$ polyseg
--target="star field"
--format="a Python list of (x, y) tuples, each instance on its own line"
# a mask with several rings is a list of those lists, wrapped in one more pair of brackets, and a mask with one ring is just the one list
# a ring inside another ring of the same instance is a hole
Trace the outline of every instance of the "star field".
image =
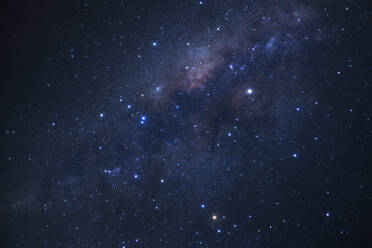
[(367, 1), (348, 0), (336, 1), (265, 0), (147, 1), (116, 0), (110, 1), (25, 2), (18, 5), (9, 1), (3, 11), (3, 76), (1, 92), (1, 160), (0, 243), (2, 247), (234, 247), (369, 247), (371, 243), (372, 224), (371, 157), (372, 152), (371, 55), (371, 25), (372, 10)]

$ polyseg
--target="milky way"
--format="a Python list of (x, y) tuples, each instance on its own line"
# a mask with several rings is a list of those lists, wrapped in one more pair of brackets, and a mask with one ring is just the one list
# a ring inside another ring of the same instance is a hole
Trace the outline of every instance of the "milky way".
[(1, 182), (0, 218), (3, 247), (332, 247), (365, 247), (369, 244), (371, 193), (370, 173), (371, 129), (370, 78), (370, 24), (371, 12), (366, 1), (252, 1), (75, 1), (61, 3), (34, 3), (21, 7), (9, 2), (4, 29), (5, 69), (2, 103)]

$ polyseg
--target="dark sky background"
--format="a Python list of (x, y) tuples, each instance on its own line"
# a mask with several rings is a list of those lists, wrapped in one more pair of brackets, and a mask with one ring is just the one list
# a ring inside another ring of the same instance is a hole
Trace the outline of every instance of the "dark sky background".
[(1, 48), (0, 149), (0, 247), (14, 247), (172, 247), (369, 247), (372, 243), (372, 128), (371, 80), (372, 72), (372, 7), (368, 0), (282, 0), (224, 0), (144, 1), (140, 0), (78, 1), (9, 1), (1, 4)]

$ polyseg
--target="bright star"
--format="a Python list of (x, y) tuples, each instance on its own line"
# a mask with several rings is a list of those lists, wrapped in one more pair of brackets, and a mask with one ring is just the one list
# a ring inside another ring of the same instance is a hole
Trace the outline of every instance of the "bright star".
[(141, 116), (140, 120), (140, 124), (144, 125), (146, 123), (147, 117), (143, 115), (144, 116)]

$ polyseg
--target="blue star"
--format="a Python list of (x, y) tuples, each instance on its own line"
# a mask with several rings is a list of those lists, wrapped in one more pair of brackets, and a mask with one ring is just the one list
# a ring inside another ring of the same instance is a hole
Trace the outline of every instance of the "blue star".
[(297, 158), (298, 156), (297, 152), (296, 154), (295, 152), (292, 156), (293, 158)]
[(152, 44), (153, 48), (154, 47), (158, 46), (158, 44), (155, 40)]
[(139, 175), (137, 174), (135, 174), (133, 175), (134, 179), (138, 179), (139, 177)]
[(296, 111), (300, 111), (300, 108), (298, 107), (297, 106)]
[(140, 119), (140, 124), (144, 125), (146, 123), (147, 117), (143, 115), (142, 115)]
[(331, 216), (330, 215), (330, 213), (328, 212), (324, 215), (327, 217)]
[(201, 208), (205, 209), (204, 208), (206, 207), (205, 204), (201, 204)]
[(104, 113), (100, 113), (99, 116), (101, 118), (105, 117), (104, 116)]

